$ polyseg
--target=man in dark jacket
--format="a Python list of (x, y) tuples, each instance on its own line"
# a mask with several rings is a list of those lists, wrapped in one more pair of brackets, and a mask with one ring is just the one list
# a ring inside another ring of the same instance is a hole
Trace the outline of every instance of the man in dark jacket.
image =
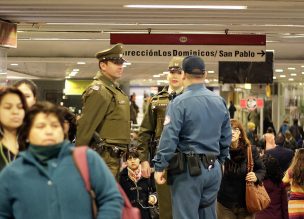
[[(283, 146), (284, 142), (282, 133), (279, 133), (277, 137), (276, 136), (276, 141), (273, 133), (268, 133), (264, 135), (264, 136), (266, 144), (265, 154), (268, 154), (277, 159), (280, 165), (282, 171), (285, 172), (289, 166), (290, 163), (293, 157), (294, 153), (291, 149), (285, 148)], [(276, 143), (277, 141), (277, 145)], [(283, 145), (282, 143), (283, 141)]]

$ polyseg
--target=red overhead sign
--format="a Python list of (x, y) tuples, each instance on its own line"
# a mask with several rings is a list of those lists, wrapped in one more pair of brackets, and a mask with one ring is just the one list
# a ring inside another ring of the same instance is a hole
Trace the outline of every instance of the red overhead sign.
[(266, 45), (266, 35), (255, 35), (251, 34), (249, 35), (225, 34), (120, 34), (110, 33), (110, 43), (113, 44), (119, 43), (128, 44), (135, 44), (133, 45), (141, 44), (145, 44), (154, 45), (152, 44), (161, 45), (258, 45), (263, 46), (261, 45)]
[(110, 34), (110, 40), (111, 44), (122, 43), (124, 44), (124, 56), (129, 60), (143, 57), (144, 58), (149, 58), (150, 62), (159, 59), (165, 62), (169, 61), (174, 56), (184, 56), (182, 57), (193, 55), (201, 56), (204, 60), (212, 62), (222, 61), (265, 62), (266, 35), (242, 35), (230, 34), (226, 35), (222, 34)]

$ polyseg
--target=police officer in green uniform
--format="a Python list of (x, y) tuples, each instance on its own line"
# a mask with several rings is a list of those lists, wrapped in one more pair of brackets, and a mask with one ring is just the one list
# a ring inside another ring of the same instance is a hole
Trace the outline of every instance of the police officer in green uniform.
[[(150, 157), (153, 158), (155, 154), (157, 145), (160, 138), (162, 132), (166, 109), (169, 101), (182, 92), (183, 88), (182, 79), (182, 69), (181, 67), (183, 58), (179, 57), (173, 57), (169, 63), (168, 69), (169, 73), (167, 77), (169, 84), (170, 85), (166, 87), (156, 95), (152, 97), (151, 101), (148, 106), (148, 109), (144, 116), (139, 132), (139, 140), (141, 148), (149, 148), (150, 153)], [(170, 193), (170, 189), (168, 185), (157, 185), (157, 189), (159, 205), (160, 213), (160, 219), (172, 219), (171, 197)]]
[[(77, 146), (86, 145), (96, 145), (96, 141), (102, 140), (102, 144), (99, 144), (97, 150), (103, 158), (110, 169), (114, 176), (118, 176), (120, 165), (120, 159), (123, 153), (127, 151), (130, 140), (130, 108), (128, 96), (121, 90), (116, 80), (122, 76), (123, 70), (123, 64), (125, 61), (122, 56), (123, 50), (122, 44), (117, 44), (109, 49), (101, 51), (96, 54), (96, 57), (99, 61), (99, 66), (100, 70), (94, 78), (94, 80), (91, 84), (85, 91), (82, 97), (83, 105), (82, 114), (78, 122), (77, 127), (76, 144)], [(149, 164), (146, 160), (143, 164), (143, 176), (150, 174), (150, 168)], [(145, 149), (140, 150), (145, 153)]]

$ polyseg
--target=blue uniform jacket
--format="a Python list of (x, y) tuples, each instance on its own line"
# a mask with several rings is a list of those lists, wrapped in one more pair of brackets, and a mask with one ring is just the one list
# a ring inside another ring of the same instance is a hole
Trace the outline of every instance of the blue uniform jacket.
[[(92, 218), (91, 203), (88, 193), (85, 188), (83, 180), (80, 175), (74, 164), (71, 151), (74, 145), (69, 142), (65, 141), (57, 159), (50, 160), (48, 163), (48, 168), (43, 167), (32, 155), (29, 151), (22, 152), (18, 158), (4, 169), (0, 175), (0, 219), (77, 219)], [(90, 172), (90, 179), (92, 187), (96, 193), (96, 197), (98, 208), (98, 219), (117, 219), (121, 218), (121, 212), (123, 201), (119, 192), (114, 178), (104, 162), (96, 152), (88, 150), (87, 154)]]
[(198, 154), (212, 154), (216, 155), (222, 164), (229, 155), (229, 148), (232, 137), (229, 113), (224, 100), (220, 96), (209, 90), (202, 84), (193, 84), (186, 88), (184, 93), (175, 98), (168, 106), (164, 127), (161, 137), (158, 151), (153, 160), (156, 171), (161, 171), (165, 169), (177, 148), (178, 147), (180, 151), (187, 153), (191, 151)]

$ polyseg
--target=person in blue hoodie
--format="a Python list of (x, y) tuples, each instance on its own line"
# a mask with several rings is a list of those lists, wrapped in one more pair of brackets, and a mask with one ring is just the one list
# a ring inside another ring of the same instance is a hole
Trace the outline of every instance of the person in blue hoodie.
[[(25, 144), (26, 150), (20, 153), (18, 158), (2, 170), (0, 177), (0, 218), (3, 219), (69, 219), (85, 219), (93, 218), (90, 196), (86, 190), (83, 180), (75, 165), (72, 157), (72, 153), (74, 146), (70, 141), (64, 139), (64, 134), (63, 127), (64, 119), (59, 108), (49, 102), (37, 103), (26, 113), (23, 125), (20, 132), (20, 143)], [(97, 153), (89, 149), (87, 154), (91, 185), (96, 194), (96, 201), (98, 209), (97, 219), (106, 218), (117, 219), (121, 219), (123, 201), (118, 189), (114, 178), (107, 166)]]

